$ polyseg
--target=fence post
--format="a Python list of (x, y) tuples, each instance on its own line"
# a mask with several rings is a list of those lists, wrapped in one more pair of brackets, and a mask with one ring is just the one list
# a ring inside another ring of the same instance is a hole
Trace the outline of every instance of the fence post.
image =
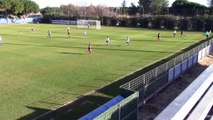
[(139, 92), (137, 92), (137, 120), (140, 118), (138, 118), (139, 108)]
[[(143, 94), (142, 99), (144, 105), (145, 103), (144, 99), (145, 97), (145, 84), (146, 84), (145, 80), (146, 82), (145, 77), (145, 73), (143, 76), (143, 91), (141, 92), (143, 92), (142, 96)], [(141, 101), (141, 100), (140, 99), (140, 101)]]
[(121, 120), (121, 107), (120, 103), (118, 104), (119, 110), (118, 120)]
[(172, 82), (175, 78), (175, 72), (176, 60), (177, 57), (176, 56), (173, 62), (173, 66), (174, 70), (173, 73), (173, 77)]
[(188, 58), (187, 63), (187, 69), (189, 69), (189, 55), (190, 57), (189, 52), (186, 52), (187, 56), (187, 60)]
[(184, 58), (183, 57), (185, 53), (184, 52), (181, 56), (181, 67), (180, 65), (181, 69), (180, 67), (181, 71), (181, 75), (180, 75), (181, 77), (183, 73), (182, 68), (183, 64), (182, 63)]
[(128, 90), (132, 89), (130, 87), (130, 82), (132, 81), (128, 82)]
[(157, 83), (158, 71), (158, 67), (156, 67), (155, 70), (155, 74), (154, 87), (155, 91), (154, 89), (154, 95), (157, 96)]
[(168, 62), (166, 62), (166, 72), (168, 69)]

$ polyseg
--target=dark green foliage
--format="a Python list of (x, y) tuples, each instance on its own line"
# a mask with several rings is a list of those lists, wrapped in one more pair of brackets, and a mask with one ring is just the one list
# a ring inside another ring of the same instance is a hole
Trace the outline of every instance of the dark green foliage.
[(154, 20), (153, 18), (152, 26), (153, 24), (153, 28), (160, 29), (160, 28), (164, 28), (165, 27), (164, 22), (165, 24), (165, 20), (164, 17), (160, 16), (159, 17), (157, 16)]
[(18, 1), (20, 0), (13, 0), (11, 3), (10, 13), (12, 14), (16, 14), (15, 15), (19, 13), (23, 13), (21, 12), (24, 11), (24, 6), (23, 1), (21, 2)]
[(187, 30), (190, 22), (189, 18), (184, 18), (186, 19), (182, 19), (179, 24), (180, 29), (183, 30)]
[(104, 15), (102, 24), (108, 26), (110, 26), (110, 18), (105, 16)]
[(213, 17), (212, 16), (210, 17), (205, 20), (205, 30), (213, 30)]
[(61, 13), (61, 9), (57, 7), (46, 7), (40, 10), (41, 14), (46, 15), (51, 15), (60, 14)]
[(122, 2), (122, 5), (121, 10), (122, 14), (126, 14), (127, 11), (126, 2), (125, 0)]
[(140, 22), (140, 27), (147, 28), (148, 28), (148, 26), (150, 19), (151, 18), (145, 16), (143, 17), (139, 20)]
[(132, 2), (131, 5), (128, 10), (128, 14), (131, 15), (137, 15), (135, 14), (139, 12), (139, 8), (135, 5), (134, 5)]
[(166, 11), (164, 10), (168, 7), (169, 3), (168, 5), (168, 0), (139, 0), (139, 10), (141, 14), (151, 14), (149, 13), (154, 14), (159, 14), (163, 12), (161, 11)]
[(129, 19), (127, 18), (122, 18), (120, 22), (120, 26), (125, 27), (125, 26), (129, 26)]
[(24, 5), (24, 11), (22, 12), (26, 13), (30, 13), (34, 12), (35, 13), (39, 12), (39, 6), (33, 1), (26, 0), (22, 0)]
[[(157, 1), (149, 0), (139, 0), (139, 6), (132, 3), (130, 7), (126, 7), (126, 1), (124, 0), (120, 8), (100, 6), (82, 6), (84, 7), (76, 6), (71, 4), (67, 5), (63, 5), (59, 8), (55, 7), (47, 7), (41, 10), (41, 12), (44, 16), (44, 22), (49, 22), (53, 19), (65, 20), (88, 19), (97, 19), (102, 21), (102, 25), (111, 26), (134, 27), (152, 28), (159, 29), (172, 29), (191, 30), (202, 31), (208, 29), (213, 29), (213, 20), (212, 18), (213, 8), (208, 8), (204, 6), (197, 3), (189, 2), (186, 0), (176, 0), (172, 5), (172, 7), (168, 8), (168, 0), (155, 0)], [(84, 12), (86, 8), (87, 12), (85, 14)], [(1, 3), (4, 0), (0, 0)], [(6, 7), (7, 5), (2, 4)], [(27, 0), (22, 0), (25, 1)]]
[(144, 13), (142, 14), (146, 13), (145, 14), (151, 13), (151, 5), (152, 1), (150, 0), (139, 0), (140, 13)]
[(35, 2), (28, 0), (0, 0), (0, 9), (4, 11), (6, 17), (11, 16), (9, 17), (13, 16), (22, 15), (32, 13), (37, 13), (39, 11), (39, 7)]
[(204, 15), (206, 13), (207, 9), (208, 8), (203, 5), (201, 5), (197, 3), (191, 2), (186, 1), (188, 0), (176, 0), (172, 5), (171, 10), (172, 14), (176, 15), (185, 16), (191, 16), (200, 15)]
[(113, 26), (116, 26), (118, 22), (117, 20), (118, 19), (114, 17), (112, 18), (111, 19), (111, 24), (109, 25)]
[(133, 27), (138, 27), (140, 25), (138, 24), (139, 22), (138, 18), (131, 18), (130, 25)]

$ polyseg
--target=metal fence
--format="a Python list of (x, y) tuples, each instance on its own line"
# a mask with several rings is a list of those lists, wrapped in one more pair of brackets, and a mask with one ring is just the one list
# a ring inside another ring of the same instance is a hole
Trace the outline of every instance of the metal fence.
[(201, 59), (207, 55), (209, 54), (210, 50), (212, 50), (213, 52), (213, 39), (206, 41), (195, 46), (191, 48), (187, 48), (186, 52), (183, 52), (176, 56), (159, 65), (159, 63), (156, 65), (157, 67), (145, 73), (140, 76), (121, 86), (120, 85), (121, 91), (121, 95), (127, 98), (124, 99), (124, 100), (110, 108), (106, 111), (94, 119), (97, 120), (137, 120), (138, 106), (138, 105), (142, 103), (156, 93), (162, 88), (163, 88), (177, 78), (187, 70), (191, 68), (194, 65)]
[(130, 91), (138, 91), (139, 93), (139, 102), (143, 102), (151, 96), (158, 92), (159, 90), (167, 85), (172, 81), (177, 78), (187, 70), (191, 68), (194, 65), (201, 59), (207, 55), (209, 54), (210, 50), (212, 50), (211, 46), (213, 46), (213, 38), (202, 43), (198, 44), (193, 47), (189, 48), (187, 48), (186, 52), (183, 52), (164, 63), (159, 65), (156, 65), (157, 67), (145, 73), (140, 76), (121, 86), (120, 86), (122, 93), (124, 93)]
[(97, 120), (137, 120), (137, 116), (138, 100), (139, 94), (138, 92), (134, 92), (134, 93), (130, 95), (130, 96), (126, 98), (122, 101), (114, 106), (110, 108), (106, 111), (94, 119)]

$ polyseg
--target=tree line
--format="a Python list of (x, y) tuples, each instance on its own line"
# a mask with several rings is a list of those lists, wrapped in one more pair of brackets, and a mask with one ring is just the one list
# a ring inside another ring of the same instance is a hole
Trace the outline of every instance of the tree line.
[(59, 7), (47, 7), (39, 10), (39, 6), (34, 2), (30, 0), (0, 0), (0, 12), (3, 13), (5, 17), (12, 17), (10, 18), (26, 16), (31, 13), (36, 13), (40, 11), (43, 16), (43, 22), (49, 23), (53, 19), (65, 20), (88, 19), (98, 19), (102, 21), (102, 25), (119, 26), (137, 27), (156, 28), (167, 29), (171, 29), (178, 28), (176, 29), (198, 30), (213, 29), (213, 14), (212, 16), (213, 10), (213, 0), (208, 0), (208, 7), (197, 3), (191, 2), (187, 0), (177, 0), (173, 2), (170, 8), (168, 0), (138, 0), (138, 4), (131, 3), (131, 5), (127, 7), (126, 0), (123, 0), (120, 7), (108, 7), (101, 5), (96, 6), (92, 5), (86, 6), (79, 6), (71, 4), (67, 5), (62, 5)]
[(126, 0), (125, 0), (121, 3), (121, 7), (108, 7), (100, 5), (96, 6), (91, 5), (89, 6), (76, 6), (71, 4), (67, 5), (63, 5), (59, 7), (47, 7), (41, 10), (41, 13), (44, 15), (50, 14), (55, 15), (67, 16), (74, 17), (100, 17), (104, 16), (108, 17), (115, 16), (135, 16), (148, 14), (149, 15), (166, 15), (171, 14), (169, 15), (184, 16), (191, 16), (209, 14), (211, 15), (213, 12), (213, 2), (212, 0), (208, 0), (209, 2), (209, 7), (207, 7), (198, 3), (190, 2), (187, 0), (177, 0), (173, 3), (171, 7), (169, 7), (169, 3), (168, 0), (139, 0), (138, 5), (136, 5), (133, 3), (131, 3), (131, 6), (127, 7), (126, 4)]

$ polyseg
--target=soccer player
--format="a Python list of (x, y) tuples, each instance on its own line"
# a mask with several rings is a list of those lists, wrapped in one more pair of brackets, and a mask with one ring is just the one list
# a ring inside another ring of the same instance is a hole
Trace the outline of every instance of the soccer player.
[(48, 38), (51, 38), (51, 34), (52, 34), (50, 30), (48, 30)]
[(106, 44), (108, 45), (110, 40), (108, 36), (106, 38)]
[(71, 34), (70, 27), (68, 27), (67, 30), (68, 37), (71, 38)]
[(4, 44), (3, 43), (1, 35), (0, 38), (0, 45)]
[(184, 33), (182, 29), (180, 37), (184, 37)]
[(209, 36), (209, 34), (208, 30), (205, 34), (206, 38), (207, 40)]
[(91, 55), (92, 53), (92, 46), (90, 42), (89, 41), (88, 48), (88, 54)]
[(157, 36), (157, 41), (160, 41), (160, 33), (158, 33)]
[(130, 39), (127, 35), (126, 39), (126, 43), (129, 48), (130, 40)]
[(174, 39), (176, 36), (176, 30), (174, 30), (173, 35)]
[(87, 35), (87, 32), (85, 30), (83, 34), (83, 39), (85, 39)]
[(31, 31), (34, 32), (35, 30), (34, 26), (32, 24), (31, 26)]

